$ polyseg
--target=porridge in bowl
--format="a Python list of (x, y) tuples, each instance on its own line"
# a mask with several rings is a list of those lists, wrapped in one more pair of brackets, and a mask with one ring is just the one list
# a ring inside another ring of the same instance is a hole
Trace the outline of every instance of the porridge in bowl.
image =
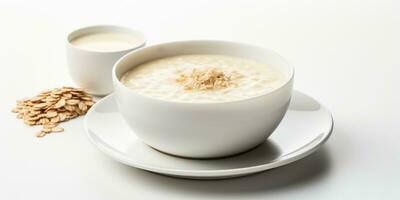
[(283, 85), (287, 80), (286, 75), (278, 70), (253, 60), (231, 56), (215, 54), (193, 54), (189, 55), (182, 55), (162, 58), (141, 64), (127, 72), (122, 76), (121, 81), (124, 85), (140, 94), (162, 100), (184, 102), (223, 102), (240, 100), (258, 96), (272, 91)]

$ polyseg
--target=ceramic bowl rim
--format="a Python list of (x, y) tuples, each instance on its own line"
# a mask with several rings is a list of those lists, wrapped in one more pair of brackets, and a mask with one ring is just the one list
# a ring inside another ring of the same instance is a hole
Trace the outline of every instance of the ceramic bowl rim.
[[(78, 51), (89, 53), (107, 54), (118, 53), (129, 52), (131, 51), (139, 48), (145, 46), (146, 42), (147, 42), (145, 37), (143, 33), (141, 31), (137, 30), (127, 27), (124, 26), (112, 25), (103, 24), (101, 25), (85, 26), (74, 30), (69, 33), (66, 38), (66, 45), (70, 48), (74, 49)], [(132, 47), (124, 49), (119, 50), (103, 51), (90, 50), (83, 48), (81, 48), (71, 43), (72, 39), (81, 35), (83, 31), (86, 31), (95, 30), (98, 29), (107, 29), (111, 31), (112, 30), (118, 32), (122, 32), (131, 34), (135, 36), (137, 36), (142, 40), (140, 44), (132, 46)]]
[[(293, 65), (289, 62), (283, 57), (275, 51), (254, 45), (244, 43), (236, 42), (221, 40), (184, 40), (180, 41), (175, 41), (163, 43), (156, 44), (137, 49), (128, 53), (120, 58), (114, 65), (112, 71), (112, 78), (114, 83), (114, 87), (119, 87), (114, 89), (114, 91), (121, 89), (129, 93), (146, 99), (164, 103), (177, 104), (203, 105), (218, 104), (227, 104), (238, 103), (253, 100), (264, 97), (269, 96), (284, 88), (293, 82), (295, 71)], [(286, 78), (285, 82), (281, 85), (273, 90), (265, 92), (253, 97), (245, 98), (237, 100), (230, 101), (214, 102), (195, 102), (173, 101), (165, 100), (151, 97), (140, 94), (129, 88), (123, 84), (117, 76), (117, 69), (120, 65), (120, 63), (132, 55), (138, 52), (146, 49), (169, 45), (179, 44), (183, 44), (186, 43), (210, 43), (231, 44), (248, 48), (258, 49), (263, 51), (268, 52), (274, 56), (279, 58), (288, 66), (289, 70), (289, 74)]]

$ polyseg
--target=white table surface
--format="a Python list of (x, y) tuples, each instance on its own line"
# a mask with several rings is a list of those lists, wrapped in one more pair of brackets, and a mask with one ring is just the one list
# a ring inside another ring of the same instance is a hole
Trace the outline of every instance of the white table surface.
[[(201, 1), (97, 1), (52, 1), (0, 2), (0, 64), (2, 71), (0, 75), (1, 122), (0, 155), (0, 199), (67, 199), (251, 199), (400, 199), (400, 161), (399, 56), (400, 34), (399, 5), (392, 1), (378, 0), (359, 1), (353, 0), (329, 1)], [(275, 50), (291, 61), (296, 68), (295, 88), (315, 97), (332, 111), (335, 121), (333, 136), (323, 148), (310, 156), (291, 165), (248, 177), (215, 181), (200, 181), (177, 179), (149, 173), (123, 165), (104, 155), (89, 143), (84, 134), (82, 117), (63, 124), (67, 131), (38, 139), (33, 134), (39, 127), (27, 127), (10, 112), (17, 99), (35, 94), (43, 89), (72, 84), (67, 72), (64, 47), (65, 35), (77, 27), (94, 24), (119, 24), (142, 30), (146, 35), (150, 44), (173, 40), (194, 39), (223, 39), (257, 44)]]

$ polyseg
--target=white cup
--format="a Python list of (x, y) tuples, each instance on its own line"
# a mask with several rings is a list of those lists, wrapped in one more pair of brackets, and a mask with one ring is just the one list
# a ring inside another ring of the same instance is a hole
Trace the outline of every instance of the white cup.
[[(89, 93), (95, 95), (106, 95), (112, 92), (113, 90), (112, 76), (111, 75), (113, 66), (117, 60), (129, 52), (144, 46), (146, 41), (144, 36), (141, 32), (124, 27), (108, 25), (101, 25), (97, 26), (93, 26), (81, 28), (70, 33), (67, 38), (66, 50), (67, 54), (67, 61), (70, 75), (74, 82), (80, 87), (84, 89)], [(115, 51), (98, 51), (85, 49), (71, 43), (72, 40), (78, 37), (87, 34), (96, 33), (98, 32), (107, 32), (128, 33), (142, 41), (140, 44), (128, 48)]]

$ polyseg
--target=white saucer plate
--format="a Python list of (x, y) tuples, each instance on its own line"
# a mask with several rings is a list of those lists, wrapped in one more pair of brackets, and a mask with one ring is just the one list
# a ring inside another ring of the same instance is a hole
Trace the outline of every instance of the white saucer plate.
[(85, 130), (89, 139), (96, 147), (109, 156), (114, 159), (125, 164), (141, 169), (165, 175), (185, 178), (200, 179), (218, 179), (242, 176), (259, 172), (288, 164), (305, 157), (313, 152), (326, 142), (331, 134), (333, 127), (333, 120), (329, 111), (314, 99), (298, 91), (294, 91), (289, 109), (279, 126), (274, 132), (266, 141), (250, 151), (235, 156), (217, 159), (205, 159), (205, 160), (182, 158), (162, 153), (141, 142), (125, 122), (118, 110), (113, 94), (110, 95), (97, 102), (89, 111), (86, 115), (84, 122)]

